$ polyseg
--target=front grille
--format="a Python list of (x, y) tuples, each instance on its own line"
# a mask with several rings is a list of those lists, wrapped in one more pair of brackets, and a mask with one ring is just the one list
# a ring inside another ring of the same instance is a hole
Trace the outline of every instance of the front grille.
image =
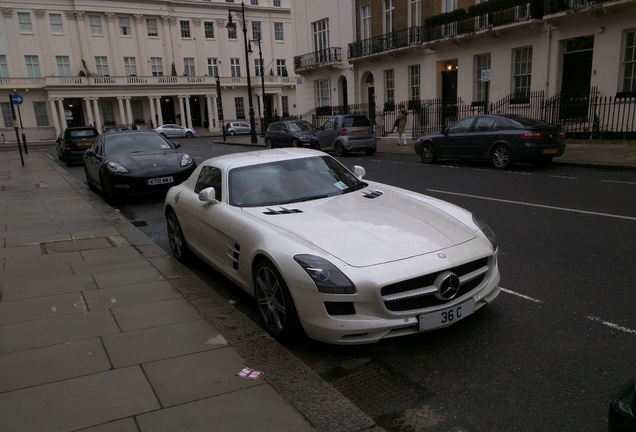
[[(434, 285), (434, 281), (441, 272), (437, 272), (386, 286), (381, 289), (381, 293), (384, 303), (388, 310), (393, 311), (402, 311), (415, 310), (427, 308), (445, 304), (448, 301), (438, 299), (435, 295), (437, 289)], [(463, 296), (479, 286), (483, 281), (488, 271), (488, 257), (445, 270), (455, 273), (460, 278), (460, 288), (456, 298)]]

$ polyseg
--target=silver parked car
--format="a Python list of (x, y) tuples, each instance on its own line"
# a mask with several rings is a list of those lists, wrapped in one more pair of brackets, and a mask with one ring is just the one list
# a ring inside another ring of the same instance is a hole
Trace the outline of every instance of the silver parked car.
[(251, 130), (250, 124), (244, 121), (231, 121), (226, 124), (226, 133), (231, 136), (241, 134), (249, 134)]
[(164, 137), (170, 138), (175, 137), (181, 137), (190, 138), (196, 136), (196, 131), (190, 128), (187, 128), (177, 124), (165, 124), (153, 130), (155, 131)]
[(367, 116), (363, 115), (336, 115), (331, 117), (325, 122), (316, 135), (316, 141), (320, 150), (327, 152), (336, 153), (337, 156), (342, 156), (351, 151), (364, 151), (370, 155), (376, 153), (377, 143), (372, 124)]

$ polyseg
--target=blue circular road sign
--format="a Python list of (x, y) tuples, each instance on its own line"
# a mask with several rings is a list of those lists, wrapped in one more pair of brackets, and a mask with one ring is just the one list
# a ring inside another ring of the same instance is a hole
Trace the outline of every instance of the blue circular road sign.
[(11, 96), (11, 100), (13, 104), (17, 105), (21, 105), (23, 102), (23, 98), (20, 94), (14, 93)]

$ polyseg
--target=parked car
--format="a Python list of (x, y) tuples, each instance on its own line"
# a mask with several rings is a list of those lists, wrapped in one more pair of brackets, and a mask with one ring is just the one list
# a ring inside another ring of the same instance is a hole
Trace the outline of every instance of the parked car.
[(187, 128), (177, 124), (165, 124), (154, 129), (154, 131), (158, 133), (164, 137), (171, 138), (190, 138), (196, 136), (196, 131), (190, 128)]
[(117, 197), (134, 195), (158, 193), (165, 193), (170, 187), (183, 181), (195, 170), (196, 164), (190, 155), (176, 150), (181, 146), (177, 143), (171, 143), (157, 133), (150, 131), (127, 131), (102, 134), (85, 153), (83, 160), (85, 174), (88, 187), (95, 191), (102, 191), (108, 201), (112, 201)]
[(164, 206), (169, 242), (173, 254), (179, 261), (187, 261), (193, 253), (255, 298), (261, 323), (271, 336), (285, 341), (305, 334), (314, 339), (335, 344), (357, 344), (374, 342), (383, 338), (417, 333), (453, 324), (493, 301), (499, 293), (498, 246), (494, 235), (487, 225), (467, 211), (444, 201), (388, 185), (364, 180), (365, 170), (357, 165), (351, 172), (332, 156), (312, 149), (286, 148), (225, 155), (207, 160), (200, 164), (188, 180), (168, 190)]
[(551, 162), (553, 158), (563, 155), (565, 150), (565, 136), (560, 127), (545, 122), (541, 120), (515, 114), (486, 114), (467, 117), (446, 128), (442, 129), (440, 133), (421, 136), (414, 145), (414, 150), (424, 163), (433, 163), (440, 159), (489, 160), (495, 169), (506, 169), (511, 167), (514, 162), (521, 161), (533, 162), (538, 165), (544, 165)]
[(226, 124), (226, 133), (232, 136), (240, 134), (250, 134), (251, 130), (251, 127), (249, 123), (242, 121), (233, 121)]
[(267, 129), (264, 136), (267, 148), (288, 147), (313, 147), (316, 136), (317, 129), (309, 122), (301, 120), (288, 120), (271, 123)]
[(636, 381), (633, 376), (623, 387), (619, 393), (613, 398), (610, 404), (608, 418), (608, 432), (631, 432), (636, 431)]
[(83, 156), (86, 149), (90, 147), (99, 135), (97, 129), (91, 126), (81, 126), (79, 127), (68, 127), (59, 135), (56, 141), (56, 146), (58, 158), (65, 162), (66, 166), (70, 166), (75, 162), (82, 162)]
[(347, 152), (354, 151), (364, 151), (370, 155), (375, 154), (377, 147), (377, 143), (372, 124), (367, 116), (363, 115), (336, 115), (329, 118), (322, 126), (316, 135), (317, 149), (330, 153), (334, 153), (338, 156), (344, 156)]

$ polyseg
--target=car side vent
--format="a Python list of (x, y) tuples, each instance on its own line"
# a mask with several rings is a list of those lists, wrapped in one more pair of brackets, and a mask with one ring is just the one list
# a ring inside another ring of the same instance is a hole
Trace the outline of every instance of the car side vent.
[(378, 190), (371, 191), (369, 190), (364, 190), (363, 193), (365, 198), (373, 199), (383, 195), (383, 192), (382, 192)]
[(281, 207), (277, 209), (268, 208), (264, 213), (264, 214), (269, 215), (276, 215), (287, 214), (302, 213), (302, 211), (298, 209), (292, 209)]
[(227, 250), (226, 254), (232, 261), (232, 266), (234, 270), (238, 270), (239, 266), (240, 246), (241, 245), (234, 243), (236, 244), (226, 244)]

